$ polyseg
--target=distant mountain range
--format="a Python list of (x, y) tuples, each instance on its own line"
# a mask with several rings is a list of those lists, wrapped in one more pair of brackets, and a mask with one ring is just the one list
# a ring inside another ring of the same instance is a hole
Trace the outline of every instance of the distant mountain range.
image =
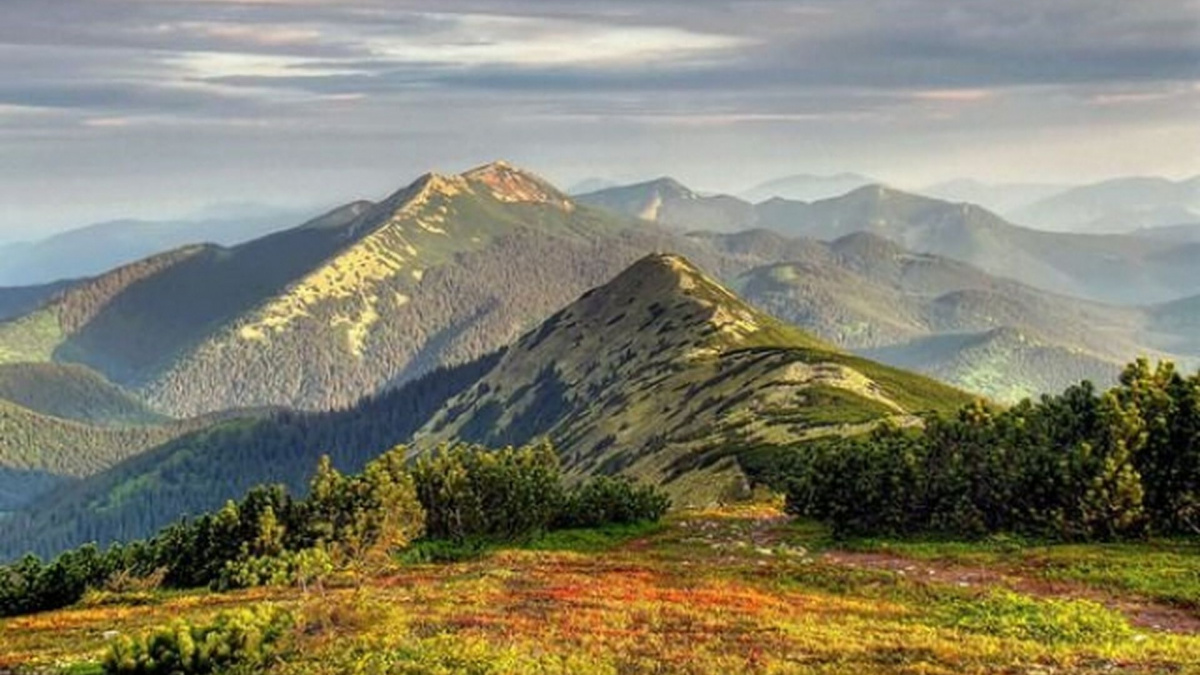
[(1200, 223), (1200, 175), (1186, 180), (1174, 181), (1157, 177), (1141, 177), (1121, 178), (1078, 187), (1050, 196), (1010, 212), (1011, 218), (1020, 223), (1046, 230), (1100, 234), (1132, 232), (1143, 229), (1194, 223)]
[(672, 178), (665, 177), (643, 183), (606, 189), (577, 196), (576, 200), (581, 203), (624, 215), (688, 231), (703, 230), (729, 232), (753, 227), (756, 223), (754, 206), (748, 202), (726, 195), (706, 196), (693, 191)]
[(743, 199), (752, 203), (757, 203), (775, 198), (780, 198), (799, 201), (815, 201), (835, 197), (867, 185), (876, 184), (882, 182), (857, 173), (841, 173), (833, 175), (798, 174), (768, 181), (743, 192), (739, 196)]
[(97, 275), (118, 266), (189, 244), (210, 243), (230, 245), (248, 241), (295, 224), (301, 217), (298, 211), (266, 208), (228, 207), (211, 210), (212, 214), (198, 219), (165, 221), (121, 220), (101, 223), (60, 233), (39, 241), (0, 245), (0, 286), (28, 286)]
[[(917, 252), (932, 253), (969, 263), (992, 274), (1013, 278), (1050, 291), (1109, 303), (1140, 304), (1160, 302), (1200, 292), (1200, 266), (1194, 264), (1200, 245), (1149, 236), (1051, 233), (1018, 226), (978, 206), (941, 201), (878, 185), (859, 188), (838, 197), (812, 202), (775, 198), (756, 205), (727, 196), (700, 196), (669, 179), (611, 189), (578, 197), (583, 202), (678, 229), (702, 229), (725, 232), (764, 227), (784, 234), (831, 241), (856, 232), (872, 232)], [(704, 227), (688, 226), (703, 221)]]
[(916, 191), (921, 195), (952, 202), (964, 202), (978, 205), (1000, 214), (1008, 214), (1042, 200), (1059, 194), (1074, 187), (1070, 185), (1042, 183), (987, 183), (970, 179), (957, 179), (924, 187)]

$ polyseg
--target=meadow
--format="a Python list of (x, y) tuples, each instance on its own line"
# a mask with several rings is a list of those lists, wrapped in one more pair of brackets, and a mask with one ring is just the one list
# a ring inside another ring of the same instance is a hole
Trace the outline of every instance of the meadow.
[(0, 621), (0, 671), (97, 673), (100, 659), (115, 634), (136, 634), (181, 618), (201, 622), (234, 607), (277, 605), (293, 611), (300, 623), (286, 650), (268, 669), (278, 673), (488, 674), (493, 673), (629, 674), (910, 673), (1200, 673), (1200, 541), (1179, 540), (1121, 544), (1051, 545), (996, 538), (977, 543), (939, 541), (833, 540), (822, 526), (788, 518), (772, 504), (672, 514), (662, 524), (562, 531), (522, 544), (432, 556), (456, 562), (429, 563), (413, 555), (366, 582), (318, 591), (268, 587), (225, 593), (207, 591), (95, 596), (72, 608)]

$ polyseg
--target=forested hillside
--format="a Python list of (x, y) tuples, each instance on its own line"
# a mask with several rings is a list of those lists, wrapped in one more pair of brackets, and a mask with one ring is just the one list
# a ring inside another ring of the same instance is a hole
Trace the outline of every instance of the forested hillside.
[[(171, 439), (157, 438), (140, 446), (128, 443), (129, 450), (149, 450), (85, 480), (65, 483), (43, 494), (20, 511), (0, 519), (0, 558), (11, 558), (32, 551), (45, 556), (90, 541), (106, 543), (144, 537), (186, 514), (197, 514), (219, 508), (226, 500), (238, 497), (257, 484), (281, 483), (301, 494), (320, 456), (328, 453), (340, 470), (356, 471), (385, 450), (405, 441), (440, 405), (495, 364), (494, 356), (454, 369), (437, 371), (396, 391), (366, 401), (347, 411), (323, 413), (280, 412), (266, 417), (235, 419)], [(45, 460), (39, 466), (52, 466)]]
[(98, 426), (44, 415), (0, 399), (0, 511), (8, 511), (25, 504), (51, 486), (65, 483), (103, 471), (123, 460), (160, 445), (173, 438), (207, 425), (205, 420), (155, 425), (124, 427)]
[(58, 293), (76, 282), (65, 281), (44, 285), (0, 288), (0, 322), (8, 319), (26, 314), (34, 310)]
[(44, 415), (107, 426), (138, 425), (164, 422), (167, 418), (156, 413), (130, 393), (109, 382), (96, 372), (80, 365), (47, 363), (0, 364), (0, 399), (7, 400)]

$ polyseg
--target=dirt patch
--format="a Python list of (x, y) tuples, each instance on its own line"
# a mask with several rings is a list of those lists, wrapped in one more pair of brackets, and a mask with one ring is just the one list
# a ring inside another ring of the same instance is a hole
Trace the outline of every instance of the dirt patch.
[(1200, 635), (1200, 616), (1183, 609), (1143, 598), (1117, 595), (1076, 582), (1047, 580), (1029, 576), (1011, 568), (962, 565), (934, 560), (920, 560), (887, 553), (832, 551), (822, 555), (821, 560), (828, 563), (860, 569), (887, 571), (924, 583), (955, 585), (962, 588), (1005, 588), (1036, 597), (1063, 599), (1084, 599), (1094, 601), (1125, 615), (1133, 626), (1178, 634)]

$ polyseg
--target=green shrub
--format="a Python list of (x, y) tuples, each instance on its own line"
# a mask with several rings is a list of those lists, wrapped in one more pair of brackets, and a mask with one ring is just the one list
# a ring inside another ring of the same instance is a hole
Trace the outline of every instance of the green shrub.
[(628, 524), (658, 521), (670, 507), (670, 498), (653, 486), (637, 484), (630, 479), (602, 476), (590, 480), (570, 491), (565, 501), (565, 505), (555, 524), (559, 528), (590, 528), (612, 524)]
[(420, 459), (412, 469), (419, 499), (426, 512), (427, 533), (430, 538), (461, 540), (477, 537), (509, 540), (548, 529), (559, 515), (565, 498), (558, 456), (548, 444), (492, 451), (465, 445), (446, 446)]
[(304, 588), (310, 585), (318, 584), (334, 571), (333, 560), (324, 548), (314, 547), (296, 551), (285, 551), (273, 556), (257, 556), (237, 561), (228, 562), (217, 585), (219, 589), (248, 588), (262, 586), (298, 586)]
[(183, 675), (209, 673), (235, 666), (258, 667), (268, 663), (286, 648), (287, 639), (293, 632), (295, 623), (290, 613), (269, 605), (220, 614), (211, 623), (197, 626), (181, 620), (166, 627), (136, 638), (124, 636), (114, 641), (103, 661), (104, 671), (111, 675)]
[(1168, 363), (1153, 369), (1143, 360), (1126, 369), (1119, 386), (1102, 393), (1087, 381), (1062, 393), (997, 411), (981, 403), (966, 407), (953, 418), (929, 417), (922, 429), (882, 428), (862, 437), (821, 440), (785, 452), (760, 450), (746, 454), (744, 466), (748, 472), (786, 492), (790, 510), (828, 522), (838, 535), (940, 533), (978, 537), (993, 533), (1009, 532), (1067, 540), (1108, 540), (1141, 537), (1148, 533), (1189, 534), (1200, 530), (1200, 374), (1185, 379)]

